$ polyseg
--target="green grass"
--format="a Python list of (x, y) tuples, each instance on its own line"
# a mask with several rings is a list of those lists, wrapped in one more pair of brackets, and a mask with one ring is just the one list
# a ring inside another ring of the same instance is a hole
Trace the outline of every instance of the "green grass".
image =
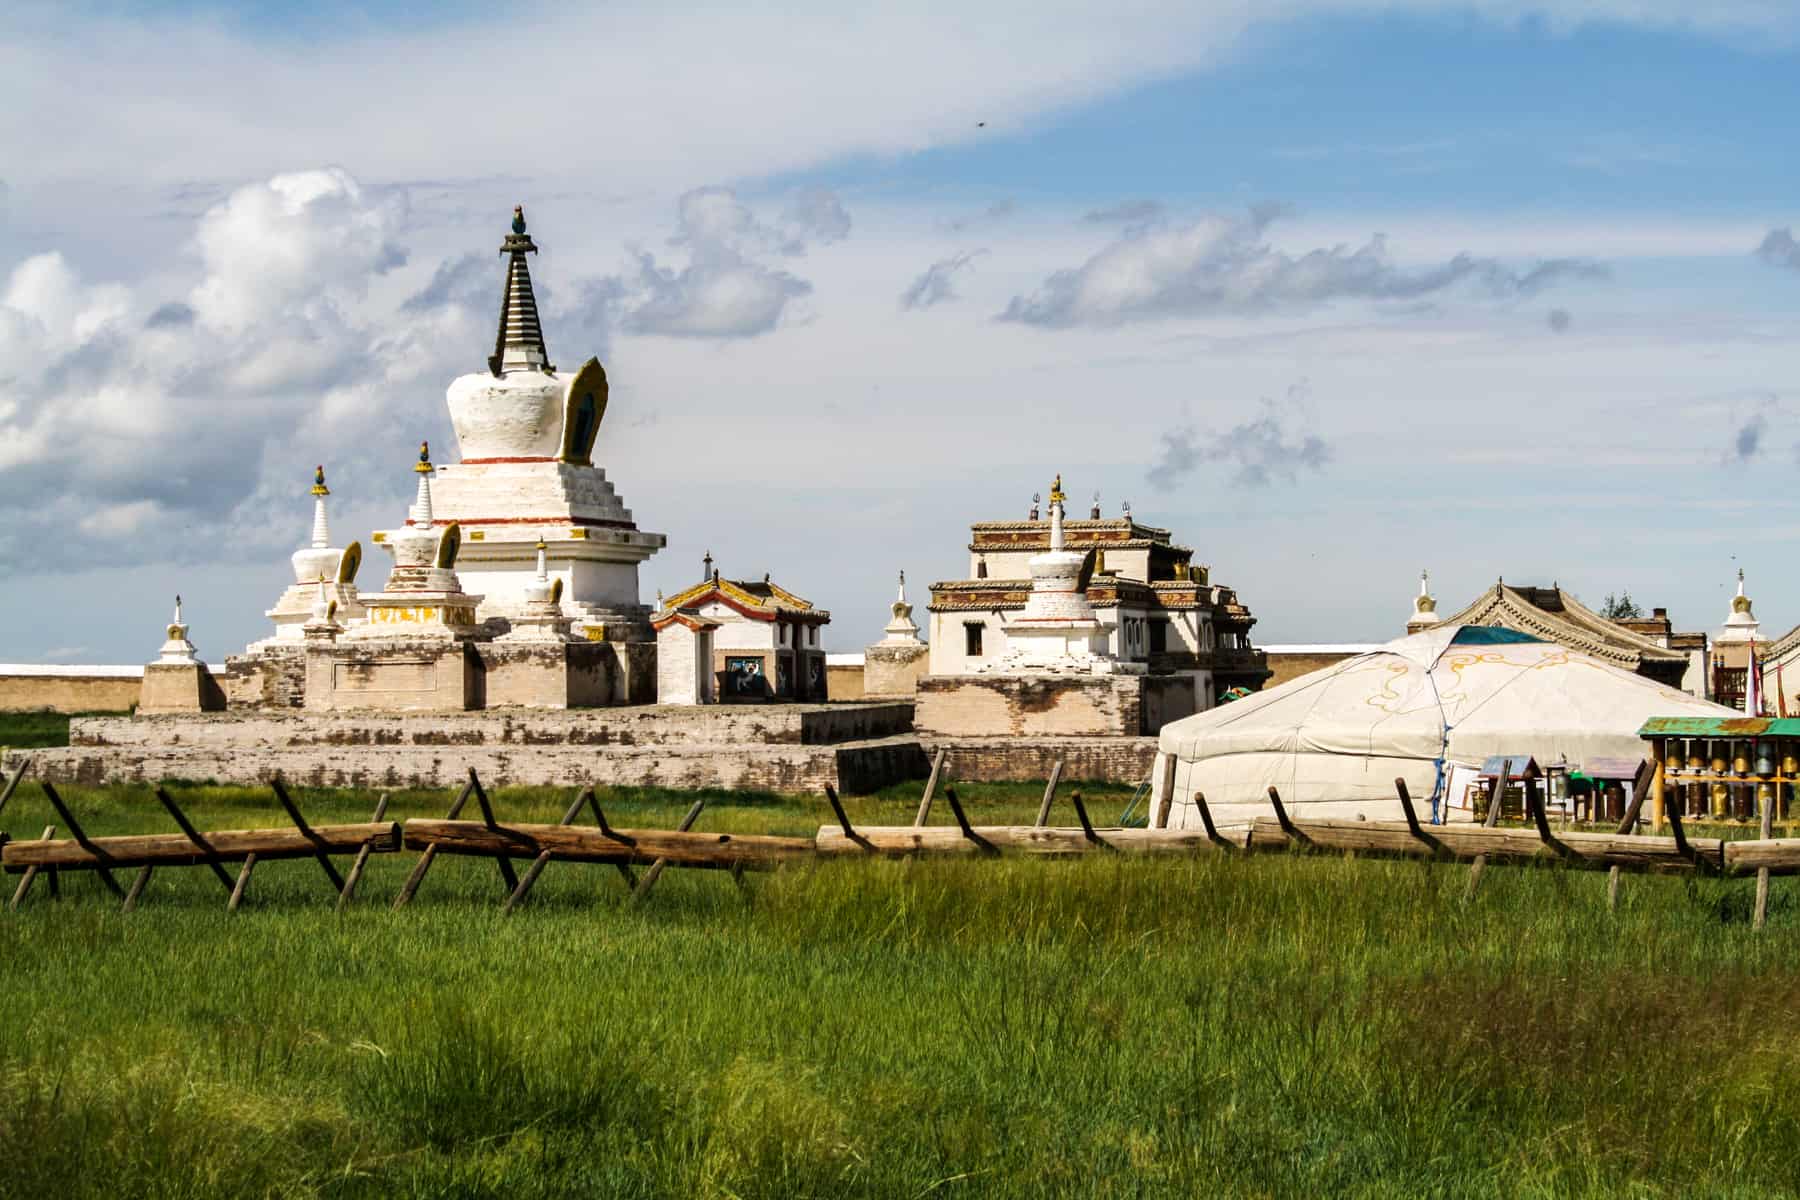
[(66, 747), (69, 743), (69, 714), (44, 711), (25, 712), (0, 712), (0, 747), (16, 749), (29, 749), (53, 747)]
[[(1321, 857), (830, 863), (751, 876), (742, 892), (719, 872), (668, 872), (648, 905), (630, 906), (611, 868), (552, 863), (524, 911), (504, 919), (492, 863), (441, 858), (411, 909), (387, 908), (414, 856), (376, 859), (355, 910), (340, 918), (315, 863), (259, 865), (243, 913), (226, 915), (219, 885), (203, 870), (159, 872), (138, 912), (122, 917), (94, 879), (65, 876), (64, 899), (0, 915), (0, 1193), (23, 1195), (632, 1196), (1791, 1195), (1800, 1190), (1800, 962), (1792, 883), (1779, 880), (1769, 929), (1750, 933), (1744, 882), (1627, 877), (1618, 913), (1604, 909), (1605, 874), (1496, 866), (1465, 904), (1466, 867)], [(830, 815), (813, 799), (716, 796), (699, 828), (809, 833)], [(140, 788), (64, 792), (95, 834), (168, 827)], [(272, 800), (234, 789), (190, 788), (181, 801), (203, 826), (279, 823)], [(978, 822), (1030, 819), (1039, 787), (958, 785)], [(614, 823), (672, 826), (688, 796), (602, 791)], [(545, 790), (497, 793), (502, 816), (554, 821), (568, 797)], [(850, 802), (857, 821), (908, 822), (917, 787)], [(314, 821), (366, 819), (370, 796), (302, 793)], [(3, 816), (6, 829), (33, 836), (52, 819), (29, 784)], [(444, 794), (396, 793), (393, 815), (442, 814)], [(1093, 805), (1111, 820), (1126, 802), (1116, 788)]]

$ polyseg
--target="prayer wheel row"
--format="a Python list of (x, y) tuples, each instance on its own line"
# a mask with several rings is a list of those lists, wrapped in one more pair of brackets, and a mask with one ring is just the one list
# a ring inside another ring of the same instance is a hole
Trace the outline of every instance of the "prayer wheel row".
[(1796, 745), (1785, 739), (1669, 737), (1661, 739), (1660, 758), (1668, 803), (1679, 804), (1684, 815), (1747, 820), (1756, 818), (1765, 803), (1779, 806), (1775, 811), (1785, 820), (1794, 785), (1786, 781), (1800, 777), (1800, 760)]

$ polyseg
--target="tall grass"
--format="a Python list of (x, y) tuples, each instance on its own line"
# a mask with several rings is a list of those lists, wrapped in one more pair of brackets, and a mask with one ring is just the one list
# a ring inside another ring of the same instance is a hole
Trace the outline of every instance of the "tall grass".
[[(411, 909), (387, 909), (412, 856), (376, 859), (355, 909), (340, 918), (315, 863), (259, 865), (243, 912), (231, 917), (206, 871), (160, 872), (140, 910), (124, 917), (89, 878), (0, 921), (0, 1191), (8, 1194), (653, 1196), (1776, 1195), (1800, 1191), (1800, 1114), (1796, 916), (1783, 908), (1759, 937), (1736, 914), (1742, 882), (1628, 877), (1618, 913), (1605, 911), (1603, 874), (1491, 867), (1475, 902), (1464, 902), (1466, 867), (1316, 857), (827, 863), (750, 877), (741, 891), (721, 872), (668, 873), (649, 904), (632, 906), (611, 869), (553, 863), (524, 911), (502, 919), (493, 864), (442, 858)], [(736, 806), (719, 797), (700, 827), (810, 830), (827, 818), (822, 804), (772, 796)], [(97, 833), (163, 825), (134, 792), (73, 793)], [(189, 789), (183, 801), (205, 826), (276, 814), (248, 793)], [(608, 815), (620, 823), (673, 824), (685, 797), (607, 793)], [(1030, 819), (1037, 790), (968, 788), (970, 803), (990, 819)], [(567, 798), (550, 792), (499, 794), (502, 812), (554, 820)], [(366, 817), (367, 798), (312, 794), (301, 801), (316, 820)], [(908, 820), (913, 792), (855, 802), (856, 820)], [(442, 812), (443, 795), (397, 797), (399, 811)], [(8, 810), (14, 832), (49, 818)]]

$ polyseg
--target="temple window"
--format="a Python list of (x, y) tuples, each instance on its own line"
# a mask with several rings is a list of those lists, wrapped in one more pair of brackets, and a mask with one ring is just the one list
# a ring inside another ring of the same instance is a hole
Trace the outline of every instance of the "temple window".
[(965, 654), (970, 657), (979, 657), (984, 654), (983, 645), (983, 639), (984, 625), (980, 623), (965, 623)]
[(1167, 642), (1169, 621), (1164, 620), (1156, 620), (1149, 623), (1149, 652), (1153, 654), (1165, 653), (1167, 649)]

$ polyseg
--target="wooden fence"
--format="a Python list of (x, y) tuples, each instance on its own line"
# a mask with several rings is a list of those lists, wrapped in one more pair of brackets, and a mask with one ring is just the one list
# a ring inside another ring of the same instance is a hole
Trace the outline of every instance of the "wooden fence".
[[(559, 823), (502, 823), (473, 769), (444, 817), (386, 821), (387, 795), (380, 796), (367, 823), (314, 825), (306, 820), (279, 777), (269, 786), (291, 824), (271, 829), (198, 830), (162, 786), (154, 790), (177, 830), (171, 833), (91, 837), (50, 782), (38, 785), (68, 838), (57, 839), (53, 824), (37, 839), (12, 841), (0, 834), (0, 868), (22, 877), (10, 903), (19, 908), (41, 874), (55, 897), (62, 872), (92, 871), (129, 912), (136, 906), (154, 869), (206, 867), (226, 890), (228, 910), (238, 910), (257, 861), (313, 857), (335, 892), (340, 910), (350, 904), (371, 854), (418, 851), (416, 863), (393, 903), (397, 909), (412, 902), (438, 855), (490, 858), (496, 863), (506, 913), (518, 909), (551, 861), (613, 867), (637, 901), (647, 897), (666, 868), (722, 870), (742, 885), (744, 872), (827, 858), (1107, 854), (1162, 855), (1317, 853), (1469, 863), (1472, 896), (1487, 864), (1547, 864), (1609, 872), (1606, 904), (1616, 906), (1622, 871), (1757, 876), (1755, 925), (1764, 925), (1771, 876), (1800, 873), (1800, 838), (1772, 839), (1766, 818), (1760, 839), (1729, 841), (1688, 836), (1678, 810), (1666, 811), (1672, 836), (1637, 835), (1637, 802), (1612, 833), (1552, 830), (1544, 801), (1534, 788), (1527, 791), (1530, 827), (1499, 827), (1497, 804), (1490, 804), (1487, 824), (1422, 825), (1403, 780), (1395, 780), (1400, 822), (1292, 817), (1276, 788), (1267, 789), (1272, 815), (1227, 827), (1216, 824), (1203, 794), (1194, 796), (1200, 829), (1095, 827), (1078, 790), (1068, 795), (1076, 826), (1049, 826), (1061, 771), (1053, 772), (1033, 825), (974, 825), (951, 786), (942, 792), (955, 824), (926, 826), (945, 764), (940, 751), (912, 825), (855, 827), (830, 785), (824, 793), (836, 821), (808, 838), (695, 831), (704, 804), (696, 801), (676, 830), (611, 826), (592, 787), (582, 787)], [(0, 791), (2, 813), (31, 765), (27, 760)], [(1158, 824), (1167, 820), (1167, 790), (1160, 789)], [(136, 870), (129, 888), (121, 886), (114, 871)], [(477, 803), (478, 820), (461, 816), (471, 798)], [(333, 861), (351, 858), (347, 875)], [(1507, 781), (1493, 781), (1496, 799)], [(514, 860), (529, 862), (521, 876)]]

